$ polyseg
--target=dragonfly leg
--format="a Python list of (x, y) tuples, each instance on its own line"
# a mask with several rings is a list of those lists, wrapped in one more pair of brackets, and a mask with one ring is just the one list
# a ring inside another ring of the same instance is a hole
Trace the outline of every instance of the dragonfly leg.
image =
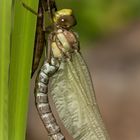
[(46, 54), (47, 52), (47, 62), (50, 63), (51, 61), (51, 39), (52, 38), (48, 37), (48, 46)]
[(53, 22), (54, 12), (57, 11), (57, 8), (54, 0), (47, 0), (48, 12), (49, 17), (53, 24), (54, 20)]
[(47, 0), (48, 12), (49, 17), (53, 22), (52, 18), (53, 19), (52, 11), (51, 8), (50, 4), (50, 0)]
[(45, 20), (46, 22), (45, 17), (45, 9), (43, 1), (41, 1), (42, 8), (41, 12), (43, 19), (43, 30), (45, 33), (46, 29), (46, 24)]
[(54, 30), (54, 26), (52, 25), (48, 25), (50, 26), (47, 26), (45, 30), (46, 30), (46, 33), (50, 33)]
[(22, 3), (23, 7), (25, 8), (32, 13), (37, 16), (39, 16), (39, 14), (33, 9), (23, 2)]

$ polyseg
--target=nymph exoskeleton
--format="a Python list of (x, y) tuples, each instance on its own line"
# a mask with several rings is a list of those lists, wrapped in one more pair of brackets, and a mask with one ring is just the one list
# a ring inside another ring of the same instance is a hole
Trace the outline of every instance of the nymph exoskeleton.
[(39, 0), (38, 11), (38, 12), (35, 11), (24, 3), (22, 1), (23, 6), (28, 10), (37, 16), (36, 33), (35, 37), (34, 50), (33, 56), (32, 69), (31, 78), (34, 74), (34, 73), (37, 69), (39, 65), (40, 60), (43, 53), (44, 48), (46, 45), (46, 41), (45, 34), (49, 32), (46, 30), (46, 26), (45, 23), (46, 25), (45, 19), (46, 11), (50, 12), (50, 7), (51, 9), (51, 11), (57, 11), (57, 8), (54, 0), (49, 0), (49, 2), (48, 4), (48, 0)]

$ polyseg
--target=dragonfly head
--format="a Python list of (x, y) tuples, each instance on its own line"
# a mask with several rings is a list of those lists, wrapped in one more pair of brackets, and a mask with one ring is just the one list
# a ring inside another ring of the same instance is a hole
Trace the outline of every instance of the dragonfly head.
[(76, 25), (76, 20), (71, 9), (64, 9), (57, 11), (54, 16), (54, 20), (53, 18), (55, 24), (60, 27), (67, 29), (68, 29)]

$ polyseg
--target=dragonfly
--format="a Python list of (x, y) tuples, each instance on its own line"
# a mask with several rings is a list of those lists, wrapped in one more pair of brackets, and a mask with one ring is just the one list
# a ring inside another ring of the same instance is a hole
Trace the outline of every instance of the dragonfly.
[[(90, 74), (88, 68), (80, 51), (80, 44), (78, 36), (71, 28), (77, 24), (76, 20), (72, 10), (70, 9), (65, 9), (57, 10), (55, 4), (51, 4), (52, 1), (46, 0), (47, 9), (52, 23), (51, 27), (52, 31), (48, 34), (48, 38), (46, 42), (44, 40), (44, 45), (47, 41), (48, 46), (47, 51), (47, 55), (41, 68), (36, 78), (35, 91), (36, 106), (42, 121), (49, 134), (49, 140), (64, 140), (66, 139), (57, 123), (50, 106), (48, 98), (48, 94), (50, 94), (55, 105), (57, 111), (59, 115), (60, 119), (71, 136), (76, 140), (110, 140), (106, 130), (97, 104), (94, 90), (93, 85)], [(43, 5), (41, 7), (43, 10)], [(43, 26), (40, 27), (43, 29)], [(41, 23), (43, 24), (43, 20)]]

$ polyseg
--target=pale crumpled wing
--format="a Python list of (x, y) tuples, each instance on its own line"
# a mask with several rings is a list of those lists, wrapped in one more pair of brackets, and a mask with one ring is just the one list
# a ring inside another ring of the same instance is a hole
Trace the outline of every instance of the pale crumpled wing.
[(75, 140), (109, 140), (109, 138), (101, 118), (96, 101), (93, 87), (89, 72), (88, 71), (87, 67), (83, 59), (80, 54), (81, 53), (75, 52), (72, 57), (71, 61), (62, 62), (58, 71), (52, 78), (50, 85), (50, 93), (52, 97), (53, 101), (55, 105), (60, 118), (64, 125)]

